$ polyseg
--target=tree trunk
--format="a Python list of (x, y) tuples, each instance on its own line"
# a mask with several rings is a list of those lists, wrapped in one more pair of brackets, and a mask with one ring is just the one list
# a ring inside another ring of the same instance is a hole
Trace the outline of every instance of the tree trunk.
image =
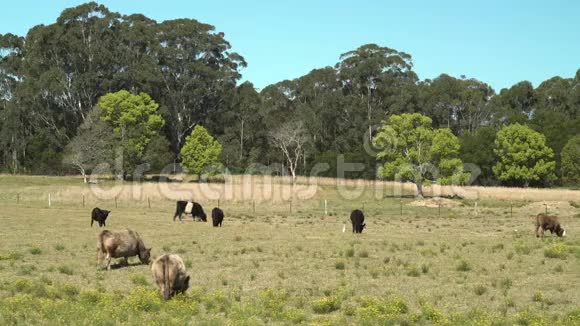
[(416, 185), (417, 189), (417, 193), (416, 197), (419, 198), (424, 198), (423, 190), (423, 186), (421, 182), (417, 182)]
[(240, 144), (240, 158), (239, 156), (240, 161), (240, 163), (243, 157), (243, 149), (244, 143), (243, 139), (244, 135), (244, 121), (242, 118), (241, 123), (241, 127)]

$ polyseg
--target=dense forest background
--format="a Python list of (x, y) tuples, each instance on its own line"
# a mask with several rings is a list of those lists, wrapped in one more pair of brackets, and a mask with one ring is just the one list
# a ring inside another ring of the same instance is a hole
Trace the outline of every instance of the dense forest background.
[[(0, 35), (0, 172), (20, 174), (64, 174), (77, 172), (65, 159), (67, 148), (84, 129), (94, 142), (106, 139), (106, 130), (91, 130), (94, 120), (92, 113), (100, 97), (108, 93), (126, 90), (132, 93), (146, 93), (157, 103), (165, 124), (147, 145), (140, 159), (152, 163), (150, 173), (158, 172), (168, 163), (181, 162), (180, 151), (193, 128), (201, 124), (222, 146), (221, 161), (231, 172), (242, 173), (253, 163), (267, 165), (284, 164), (284, 158), (271, 139), (271, 133), (285, 125), (298, 122), (308, 137), (304, 156), (297, 168), (299, 173), (306, 173), (316, 163), (327, 162), (332, 168), (321, 175), (336, 176), (337, 155), (343, 154), (346, 162), (364, 163), (365, 169), (345, 175), (354, 178), (376, 178), (377, 161), (365, 148), (377, 127), (392, 114), (420, 113), (430, 117), (435, 128), (450, 128), (461, 142), (461, 160), (481, 166), (482, 172), (476, 182), (483, 185), (500, 184), (491, 171), (496, 158), (493, 151), (496, 134), (501, 127), (515, 122), (526, 125), (546, 136), (546, 143), (555, 153), (557, 180), (538, 184), (542, 186), (563, 184), (560, 171), (562, 149), (572, 137), (580, 134), (580, 70), (571, 78), (552, 77), (534, 88), (530, 82), (523, 81), (498, 92), (482, 81), (462, 76), (458, 78), (443, 74), (434, 79), (421, 80), (414, 71), (412, 55), (390, 48), (368, 43), (343, 54), (333, 66), (322, 67), (294, 80), (285, 80), (258, 90), (249, 82), (241, 82), (241, 71), (247, 64), (241, 55), (233, 52), (223, 33), (216, 32), (213, 26), (189, 18), (157, 22), (140, 14), (122, 15), (95, 3), (88, 3), (63, 11), (54, 24), (35, 26), (23, 37), (10, 34)], [(104, 162), (113, 156), (100, 156)]]

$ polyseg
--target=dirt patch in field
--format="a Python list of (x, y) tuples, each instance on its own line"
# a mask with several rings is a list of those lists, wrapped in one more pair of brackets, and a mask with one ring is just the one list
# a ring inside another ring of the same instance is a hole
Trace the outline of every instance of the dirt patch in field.
[(410, 206), (421, 207), (436, 208), (440, 206), (443, 207), (454, 207), (459, 206), (462, 204), (460, 202), (444, 198), (431, 198), (427, 199), (422, 199), (416, 200), (408, 204)]

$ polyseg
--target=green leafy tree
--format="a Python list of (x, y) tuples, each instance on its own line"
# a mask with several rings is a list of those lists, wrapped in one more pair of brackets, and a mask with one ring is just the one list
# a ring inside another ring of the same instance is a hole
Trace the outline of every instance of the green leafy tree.
[(192, 130), (191, 135), (186, 138), (183, 148), (181, 149), (182, 165), (187, 168), (189, 173), (197, 175), (200, 177), (202, 173), (207, 169), (218, 164), (222, 150), (222, 145), (210, 135), (204, 127), (198, 125)]
[(380, 127), (373, 141), (374, 145), (381, 149), (376, 158), (386, 160), (383, 167), (379, 169), (379, 176), (386, 178), (406, 181), (410, 181), (416, 184), (418, 197), (423, 197), (423, 185), (437, 181), (441, 184), (460, 184), (467, 181), (469, 174), (464, 172), (462, 162), (459, 158), (460, 145), (458, 140), (449, 129), (432, 129), (432, 119), (417, 113), (392, 115), (384, 126)]
[(151, 99), (149, 95), (142, 93), (136, 95), (124, 90), (113, 93), (109, 93), (101, 97), (98, 102), (98, 106), (101, 110), (101, 119), (111, 125), (116, 139), (123, 151), (123, 176), (132, 171), (136, 165), (142, 162), (144, 152), (153, 137), (156, 136), (165, 123), (161, 115), (157, 114), (159, 105)]
[(561, 157), (561, 168), (562, 180), (566, 183), (580, 183), (580, 135), (577, 135), (569, 140), (562, 150)]
[(494, 173), (498, 179), (511, 185), (515, 185), (527, 187), (532, 183), (537, 184), (553, 181), (555, 177), (554, 173), (555, 167), (554, 155), (553, 150), (546, 145), (546, 138), (541, 134), (526, 126), (516, 123), (503, 128), (497, 133), (494, 152), (497, 158), (497, 162), (493, 169)]

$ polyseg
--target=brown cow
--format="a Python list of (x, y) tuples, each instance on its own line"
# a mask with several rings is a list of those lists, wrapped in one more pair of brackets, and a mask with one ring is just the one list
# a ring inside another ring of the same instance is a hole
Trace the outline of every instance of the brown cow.
[(128, 229), (124, 231), (114, 232), (106, 230), (102, 231), (98, 236), (97, 245), (97, 265), (99, 265), (103, 254), (104, 254), (107, 261), (106, 269), (110, 270), (110, 266), (111, 258), (124, 258), (124, 265), (128, 264), (127, 258), (137, 255), (143, 264), (148, 264), (149, 262), (151, 248), (146, 248), (142, 240), (137, 232)]
[(566, 231), (562, 228), (559, 222), (558, 217), (554, 216), (550, 216), (543, 213), (539, 213), (536, 218), (536, 236), (543, 238), (545, 230), (550, 230), (551, 234), (556, 233), (557, 237), (562, 237), (566, 235)]
[(156, 282), (165, 300), (167, 300), (175, 294), (184, 293), (188, 290), (190, 277), (186, 272), (185, 266), (180, 256), (173, 254), (166, 254), (157, 258), (152, 264), (151, 269)]

